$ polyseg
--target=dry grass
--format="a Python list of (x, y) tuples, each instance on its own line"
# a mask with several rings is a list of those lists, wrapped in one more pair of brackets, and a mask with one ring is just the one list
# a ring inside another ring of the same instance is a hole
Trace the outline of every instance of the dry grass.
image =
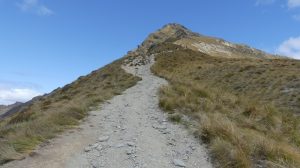
[(88, 114), (89, 108), (111, 98), (115, 95), (121, 94), (124, 90), (134, 85), (140, 79), (131, 75), (126, 73), (121, 67), (122, 60), (118, 60), (84, 77), (80, 77), (78, 80), (62, 88), (57, 89), (48, 95), (46, 95), (36, 100), (17, 114), (6, 119), (0, 123), (0, 164), (13, 160), (21, 158), (23, 153), (28, 153), (38, 145), (46, 140), (54, 137), (62, 131), (75, 125)]
[[(217, 167), (256, 167), (259, 165), (265, 167), (300, 167), (300, 134), (299, 130), (300, 124), (300, 118), (296, 115), (299, 111), (300, 103), (295, 102), (299, 99), (300, 77), (300, 62), (291, 60), (235, 59), (229, 59), (213, 57), (197, 52), (190, 50), (181, 48), (172, 44), (164, 44), (151, 49), (150, 53), (161, 53), (156, 56), (156, 62), (152, 69), (154, 73), (167, 79), (170, 83), (170, 85), (162, 87), (160, 93), (160, 106), (169, 113), (180, 112), (186, 115), (192, 116), (199, 124), (199, 135), (201, 135), (203, 141), (207, 143)], [(170, 51), (172, 48), (173, 52), (161, 52), (164, 51)]]

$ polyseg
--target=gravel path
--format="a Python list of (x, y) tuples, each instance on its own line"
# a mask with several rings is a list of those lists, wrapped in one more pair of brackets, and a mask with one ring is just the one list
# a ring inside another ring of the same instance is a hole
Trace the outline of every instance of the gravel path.
[(27, 167), (36, 168), (40, 167), (47, 168), (63, 167), (72, 168), (95, 168), (99, 167), (108, 168), (174, 168), (178, 167), (197, 168), (208, 168), (212, 167), (208, 160), (208, 157), (205, 148), (182, 126), (168, 122), (166, 114), (159, 109), (158, 102), (157, 91), (161, 85), (167, 84), (166, 81), (153, 75), (150, 71), (150, 67), (153, 62), (152, 56), (149, 64), (136, 67), (123, 67), (126, 71), (142, 77), (143, 80), (133, 87), (126, 90), (122, 95), (116, 96), (113, 99), (102, 105), (100, 110), (91, 112), (91, 114), (86, 121), (82, 123), (79, 129), (62, 136), (53, 140), (47, 145), (37, 150), (35, 155), (20, 161), (13, 161), (3, 167)]

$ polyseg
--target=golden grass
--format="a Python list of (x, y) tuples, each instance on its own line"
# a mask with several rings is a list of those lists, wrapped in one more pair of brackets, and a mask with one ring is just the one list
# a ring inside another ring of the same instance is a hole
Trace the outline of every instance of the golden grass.
[(36, 100), (18, 113), (0, 122), (0, 164), (13, 160), (22, 158), (22, 154), (26, 154), (35, 148), (39, 144), (46, 140), (54, 137), (59, 133), (66, 129), (78, 124), (80, 120), (86, 116), (91, 107), (111, 98), (115, 95), (121, 94), (126, 89), (134, 85), (140, 79), (127, 73), (121, 68), (122, 60), (118, 60), (84, 77), (81, 77), (74, 82), (62, 88), (57, 89), (48, 95), (46, 95)]
[[(163, 45), (152, 48), (151, 53), (160, 53), (156, 55), (156, 61), (151, 70), (156, 74), (167, 79), (170, 84), (161, 88), (160, 95), (160, 107), (171, 113), (179, 112), (193, 117), (199, 124), (199, 134), (204, 142), (206, 142), (215, 162), (217, 167), (243, 167), (247, 168), (254, 167), (258, 165), (265, 167), (300, 167), (300, 119), (296, 114), (300, 105), (295, 103), (299, 95), (293, 96), (295, 92), (285, 92), (292, 88), (296, 90), (300, 85), (300, 62), (291, 60), (233, 59), (227, 59), (208, 56), (204, 54), (190, 50), (181, 48), (172, 44), (163, 44)], [(173, 48), (173, 52), (162, 52), (165, 50), (169, 50)]]

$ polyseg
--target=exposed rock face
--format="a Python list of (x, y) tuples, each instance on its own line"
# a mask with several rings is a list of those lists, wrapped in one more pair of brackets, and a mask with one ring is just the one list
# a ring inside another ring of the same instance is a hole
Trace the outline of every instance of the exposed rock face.
[(164, 26), (164, 27), (153, 33), (149, 35), (147, 39), (142, 43), (141, 47), (146, 48), (150, 48), (152, 44), (153, 45), (164, 42), (168, 41), (170, 42), (175, 41), (179, 39), (185, 38), (193, 36), (200, 36), (199, 34), (195, 33), (192, 32), (183, 26), (175, 23), (171, 23), (173, 24), (168, 24)]
[(222, 39), (211, 37), (206, 36), (195, 33), (191, 31), (185, 27), (179, 24), (173, 23), (166, 25), (157, 31), (149, 35), (147, 38), (136, 51), (140, 53), (146, 53), (147, 49), (151, 48), (153, 46), (163, 42), (170, 42), (187, 48), (205, 53), (212, 56), (235, 58), (279, 58), (280, 56), (269, 54), (263, 51), (256, 49), (250, 47), (245, 45), (231, 43)]

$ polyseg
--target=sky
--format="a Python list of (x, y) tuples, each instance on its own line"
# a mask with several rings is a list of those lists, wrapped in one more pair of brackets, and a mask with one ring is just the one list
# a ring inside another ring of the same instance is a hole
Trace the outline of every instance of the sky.
[(9, 104), (19, 101), (24, 102), (35, 96), (50, 92), (55, 89), (76, 80), (79, 76), (85, 75), (123, 56), (128, 51), (135, 48), (146, 38), (148, 34), (155, 31), (168, 23), (179, 23), (198, 33), (222, 38), (231, 42), (246, 44), (265, 51), (300, 59), (300, 0), (229, 0), (225, 1), (217, 0), (154, 0), (148, 1), (142, 0), (21, 0), (0, 0), (0, 104)]

